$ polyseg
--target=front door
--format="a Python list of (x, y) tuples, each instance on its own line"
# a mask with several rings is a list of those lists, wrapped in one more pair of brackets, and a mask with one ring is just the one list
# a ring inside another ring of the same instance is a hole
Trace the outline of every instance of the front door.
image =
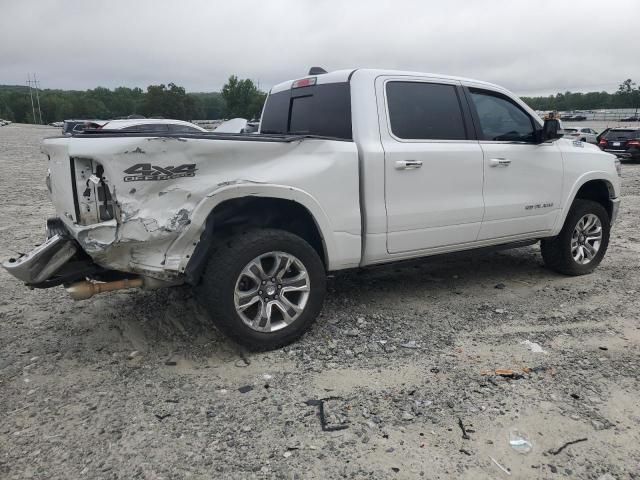
[(382, 145), (385, 153), (385, 201), (387, 213), (387, 249), (390, 254), (424, 250), (473, 242), (477, 239), (484, 213), (483, 196), (483, 154), (478, 142), (472, 139), (471, 124), (468, 118), (468, 109), (461, 86), (455, 81), (400, 77), (378, 79), (377, 88), (378, 98), (385, 100), (379, 112)]
[(481, 147), (483, 152), (484, 192), (485, 215), (478, 239), (483, 240), (514, 236), (534, 236), (550, 232), (554, 227), (561, 210), (561, 198), (563, 175), (563, 160), (558, 146), (551, 142), (537, 144), (535, 140), (535, 121), (514, 99), (502, 93), (480, 88), (471, 87), (467, 91), (476, 123)]

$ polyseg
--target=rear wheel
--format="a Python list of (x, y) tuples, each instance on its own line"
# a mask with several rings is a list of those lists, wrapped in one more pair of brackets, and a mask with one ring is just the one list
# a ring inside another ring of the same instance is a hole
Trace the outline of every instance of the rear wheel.
[(196, 289), (196, 295), (214, 323), (226, 334), (242, 345), (254, 350), (267, 350), (277, 348), (292, 342), (307, 330), (321, 311), (326, 289), (326, 276), (323, 264), (315, 250), (303, 239), (286, 231), (266, 229), (249, 231), (232, 237), (217, 245), (210, 257), (200, 285)]
[(580, 275), (591, 273), (601, 262), (606, 252), (609, 243), (610, 225), (608, 213), (601, 204), (590, 200), (576, 199), (568, 215), (562, 230), (558, 236), (541, 241), (541, 250), (544, 262), (550, 268), (561, 273), (569, 275)]

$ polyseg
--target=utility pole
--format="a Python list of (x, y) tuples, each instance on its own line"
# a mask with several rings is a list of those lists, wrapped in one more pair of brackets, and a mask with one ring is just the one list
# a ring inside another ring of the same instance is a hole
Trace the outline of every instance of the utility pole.
[(35, 113), (35, 109), (33, 100), (32, 85), (30, 74), (28, 74), (28, 77), (27, 84), (29, 88), (30, 97), (32, 108), (32, 118), (34, 125), (36, 121)]
[(40, 124), (43, 124), (42, 118), (42, 114), (40, 105), (39, 96), (39, 83), (34, 73), (34, 80), (36, 91), (36, 95), (37, 103), (39, 114)]
[(31, 78), (31, 74), (28, 74), (28, 78), (27, 83), (29, 87), (30, 96), (32, 108), (33, 122), (34, 124), (38, 122), (37, 118), (35, 114), (35, 107), (33, 99), (33, 93), (34, 87), (36, 92), (36, 99), (38, 108), (39, 116), (39, 124), (42, 124), (42, 116), (39, 98), (38, 86), (38, 82), (35, 73), (33, 76), (33, 81)]

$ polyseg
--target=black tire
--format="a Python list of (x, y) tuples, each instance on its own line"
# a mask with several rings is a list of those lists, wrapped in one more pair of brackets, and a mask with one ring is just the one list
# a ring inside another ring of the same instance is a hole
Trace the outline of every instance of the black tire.
[[(214, 324), (225, 334), (238, 343), (250, 349), (259, 351), (276, 349), (293, 342), (309, 329), (321, 311), (326, 291), (326, 273), (323, 263), (315, 250), (303, 239), (286, 231), (271, 229), (258, 229), (241, 233), (228, 238), (213, 246), (200, 283), (195, 290), (196, 297), (207, 313)], [(310, 282), (309, 295), (301, 315), (290, 324), (279, 330), (267, 333), (257, 331), (246, 325), (236, 310), (234, 302), (234, 291), (242, 270), (255, 258), (269, 252), (282, 252), (295, 256), (306, 268)]]
[[(608, 213), (602, 205), (594, 201), (582, 199), (576, 199), (565, 221), (563, 228), (558, 236), (541, 240), (541, 251), (544, 262), (547, 267), (562, 274), (576, 276), (591, 273), (601, 262), (607, 250), (610, 236), (610, 221)], [(595, 214), (602, 224), (602, 238), (599, 250), (591, 261), (586, 264), (579, 264), (573, 257), (571, 253), (571, 238), (574, 230), (579, 221), (587, 214)]]

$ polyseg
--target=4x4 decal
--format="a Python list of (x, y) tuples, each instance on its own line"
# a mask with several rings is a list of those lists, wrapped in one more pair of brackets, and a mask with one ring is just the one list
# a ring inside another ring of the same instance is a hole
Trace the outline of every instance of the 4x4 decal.
[(174, 167), (172, 166), (163, 167), (152, 165), (149, 163), (139, 163), (125, 170), (124, 173), (129, 175), (124, 177), (124, 182), (141, 181), (146, 181), (167, 180), (182, 177), (191, 177), (195, 176), (196, 164), (185, 164)]

